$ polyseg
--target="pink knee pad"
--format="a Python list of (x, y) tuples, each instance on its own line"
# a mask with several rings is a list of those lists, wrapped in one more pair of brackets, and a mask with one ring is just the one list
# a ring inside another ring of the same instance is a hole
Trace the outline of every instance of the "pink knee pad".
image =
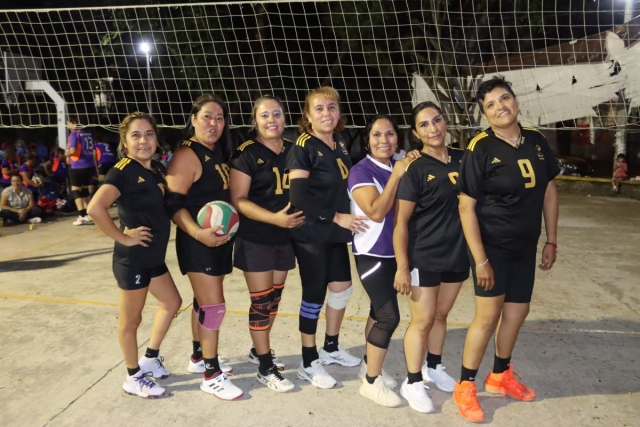
[(225, 302), (220, 304), (210, 305), (204, 305), (200, 307), (199, 314), (199, 322), (205, 329), (212, 330), (219, 330), (221, 324), (225, 315), (226, 311), (226, 306)]

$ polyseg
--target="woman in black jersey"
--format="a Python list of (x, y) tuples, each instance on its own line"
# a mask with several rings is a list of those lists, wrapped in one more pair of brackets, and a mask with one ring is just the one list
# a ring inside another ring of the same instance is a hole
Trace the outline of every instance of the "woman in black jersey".
[(469, 143), (462, 162), (457, 188), (460, 192), (460, 217), (474, 266), (474, 274), (476, 313), (466, 335), (460, 381), (456, 385), (453, 398), (462, 416), (471, 421), (480, 422), (485, 418), (476, 396), (475, 378), (490, 338), (495, 331), (495, 353), (493, 370), (485, 379), (485, 390), (524, 401), (534, 401), (536, 393), (514, 377), (511, 357), (521, 325), (528, 315), (534, 285), (537, 247), (541, 229), (541, 220), (544, 215), (547, 240), (542, 250), (541, 270), (551, 270), (556, 258), (558, 209), (557, 192), (553, 179), (560, 171), (544, 136), (534, 128), (524, 127), (518, 123), (519, 105), (510, 83), (499, 75), (480, 84), (476, 98), (481, 111), (491, 126), (478, 135)]
[[(445, 372), (441, 358), (446, 332), (446, 318), (456, 299), (463, 281), (469, 277), (469, 263), (458, 211), (458, 198), (454, 187), (460, 166), (463, 152), (446, 146), (445, 139), (447, 132), (445, 119), (440, 108), (432, 102), (423, 102), (413, 109), (411, 122), (413, 135), (419, 142), (422, 156), (410, 163), (400, 183), (397, 195), (398, 202), (394, 232), (394, 248), (398, 266), (394, 286), (401, 294), (410, 294), (412, 319), (404, 338), (404, 349), (408, 375), (401, 388), (401, 394), (415, 410), (426, 413), (433, 411), (433, 405), (422, 384), (423, 380), (433, 381), (440, 390), (452, 393), (456, 381)], [(426, 350), (428, 359), (423, 363)]]
[[(163, 165), (151, 159), (157, 147), (157, 132), (155, 120), (145, 113), (136, 112), (126, 117), (120, 125), (120, 151), (127, 154), (107, 175), (106, 179), (89, 204), (88, 211), (98, 227), (115, 241), (113, 260), (113, 271), (120, 289), (120, 312), (118, 334), (127, 367), (128, 375), (123, 387), (127, 393), (149, 398), (162, 396), (166, 390), (147, 377), (149, 373), (156, 378), (167, 378), (170, 374), (162, 364), (163, 359), (159, 354), (160, 345), (182, 303), (180, 296), (165, 263), (165, 258), (171, 226), (169, 217), (164, 213), (165, 170)], [(148, 348), (144, 356), (138, 361), (137, 331), (142, 319), (142, 312), (148, 291), (159, 301), (160, 307), (154, 321)], [(118, 205), (119, 228), (111, 218), (108, 209), (116, 200)]]
[(234, 266), (243, 271), (249, 289), (251, 302), (249, 318), (249, 327), (254, 345), (249, 354), (249, 362), (260, 364), (257, 376), (257, 380), (276, 392), (287, 392), (294, 388), (293, 383), (283, 377), (278, 370), (284, 370), (284, 364), (276, 358), (270, 347), (269, 334), (275, 319), (288, 271), (296, 267), (289, 230), (300, 225), (304, 219), (301, 212), (289, 214), (289, 178), (285, 171), (286, 156), (294, 144), (282, 138), (285, 124), (283, 105), (279, 99), (269, 96), (263, 96), (256, 101), (252, 113), (252, 118), (255, 129), (255, 137), (242, 144), (231, 159), (231, 200), (241, 216), (234, 251)]
[[(223, 289), (223, 277), (232, 272), (232, 255), (233, 243), (228, 236), (216, 234), (222, 227), (203, 229), (196, 222), (197, 213), (207, 203), (213, 201), (230, 202), (229, 185), (229, 168), (221, 146), (228, 143), (225, 128), (227, 113), (226, 106), (219, 96), (212, 94), (202, 94), (194, 103), (190, 118), (193, 129), (193, 135), (181, 142), (168, 167), (167, 180), (168, 192), (166, 200), (167, 212), (178, 227), (176, 235), (176, 251), (181, 272), (188, 276), (195, 295), (192, 326), (194, 334), (194, 354), (191, 358), (188, 370), (195, 373), (205, 371), (201, 390), (224, 400), (233, 400), (242, 396), (243, 392), (228, 379), (218, 359), (218, 332), (226, 311)], [(201, 354), (197, 353), (201, 344)]]
[[(352, 291), (349, 256), (347, 246), (352, 234), (369, 228), (363, 223), (366, 217), (350, 215), (350, 202), (347, 189), (347, 180), (351, 164), (348, 151), (339, 133), (344, 129), (345, 120), (341, 118), (338, 92), (330, 87), (323, 87), (312, 91), (307, 95), (300, 124), (301, 135), (287, 157), (286, 167), (290, 178), (290, 200), (296, 211), (303, 211), (305, 216), (303, 224), (292, 232), (294, 252), (298, 261), (303, 291), (299, 322), (302, 341), (302, 362), (298, 370), (298, 376), (321, 388), (331, 388), (337, 383), (321, 365), (335, 363), (345, 366), (358, 366), (361, 361), (339, 345), (338, 336), (345, 309)], [(326, 314), (326, 334), (324, 346), (317, 352), (315, 337), (317, 325), (328, 287), (329, 293)]]

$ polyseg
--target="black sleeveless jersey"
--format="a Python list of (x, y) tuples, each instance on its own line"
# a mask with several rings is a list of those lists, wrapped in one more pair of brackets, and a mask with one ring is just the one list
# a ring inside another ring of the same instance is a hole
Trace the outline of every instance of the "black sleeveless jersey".
[(224, 162), (221, 150), (217, 143), (212, 151), (204, 145), (192, 140), (185, 140), (180, 145), (179, 149), (191, 149), (197, 155), (202, 167), (202, 174), (200, 178), (194, 182), (186, 195), (185, 206), (193, 218), (196, 218), (199, 210), (207, 203), (213, 201), (222, 201), (230, 203), (229, 179), (229, 166)]

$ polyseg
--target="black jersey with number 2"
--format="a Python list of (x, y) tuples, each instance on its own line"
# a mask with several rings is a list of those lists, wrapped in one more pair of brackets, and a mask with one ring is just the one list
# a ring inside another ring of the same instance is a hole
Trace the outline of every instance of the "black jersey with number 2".
[(408, 224), (409, 237), (408, 252), (411, 267), (429, 271), (455, 273), (469, 271), (469, 262), (458, 210), (458, 196), (454, 188), (464, 151), (448, 148), (448, 160), (446, 164), (435, 158), (425, 154), (410, 163), (399, 185), (396, 198), (416, 203)]
[[(335, 134), (335, 149), (331, 149), (327, 144), (305, 131), (298, 139), (287, 156), (286, 165), (286, 171), (289, 172), (293, 169), (309, 171), (308, 184), (308, 196), (316, 200), (318, 204), (334, 212), (350, 214), (350, 201), (347, 188), (347, 181), (351, 164), (349, 154), (344, 143), (339, 135)], [(335, 223), (323, 223), (306, 215), (302, 226), (292, 231), (292, 239), (301, 241), (344, 243), (351, 241), (352, 237), (351, 231), (340, 227)], [(301, 210), (294, 207), (296, 212)]]
[[(289, 177), (285, 170), (286, 157), (294, 143), (284, 139), (281, 153), (276, 153), (266, 146), (258, 141), (251, 139), (240, 145), (232, 157), (230, 163), (231, 168), (235, 169), (251, 177), (251, 182), (248, 195), (248, 200), (265, 209), (272, 212), (277, 212), (285, 208), (289, 202)], [(250, 219), (240, 213), (240, 224), (237, 236), (242, 239), (255, 243), (266, 245), (284, 245), (290, 243), (290, 234), (289, 230), (270, 224)]]
[(120, 196), (117, 200), (118, 215), (120, 220), (120, 231), (126, 228), (133, 229), (143, 226), (149, 227), (152, 235), (152, 241), (147, 243), (148, 247), (139, 245), (128, 247), (116, 242), (114, 248), (113, 260), (122, 264), (149, 267), (155, 267), (164, 264), (171, 226), (170, 220), (164, 209), (165, 175), (166, 171), (162, 163), (151, 161), (152, 170), (147, 169), (135, 160), (128, 158), (123, 158), (106, 175), (105, 184), (112, 185), (119, 190)]
[(537, 245), (541, 230), (542, 209), (547, 186), (559, 173), (557, 163), (542, 133), (533, 128), (521, 127), (522, 137), (522, 144), (517, 148), (497, 137), (491, 129), (486, 130), (471, 140), (464, 155), (456, 189), (477, 200), (476, 211), (483, 242), (492, 246), (506, 253), (521, 253), (529, 251)]

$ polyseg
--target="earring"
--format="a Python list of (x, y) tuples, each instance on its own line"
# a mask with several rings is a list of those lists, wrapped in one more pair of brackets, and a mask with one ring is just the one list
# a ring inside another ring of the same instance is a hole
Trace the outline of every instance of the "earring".
[(366, 145), (365, 147), (365, 151), (369, 151), (370, 149), (369, 145)]

